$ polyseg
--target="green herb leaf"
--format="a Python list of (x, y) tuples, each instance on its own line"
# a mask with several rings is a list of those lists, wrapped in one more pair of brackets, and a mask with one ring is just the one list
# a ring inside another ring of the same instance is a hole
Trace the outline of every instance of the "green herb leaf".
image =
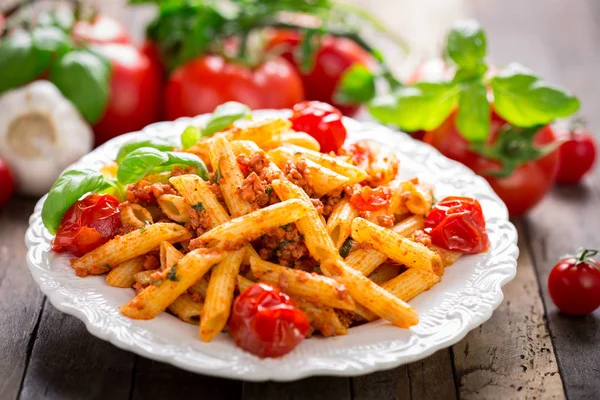
[(55, 234), (66, 211), (78, 200), (87, 193), (92, 192), (100, 192), (112, 186), (107, 178), (99, 172), (91, 169), (85, 169), (81, 170), (70, 170), (63, 173), (54, 184), (50, 190), (42, 209), (42, 220), (46, 228), (53, 234)]
[(60, 89), (64, 96), (71, 100), (84, 117), (91, 123), (97, 122), (103, 115), (109, 96), (109, 80), (111, 72), (109, 63), (104, 57), (87, 50), (76, 50), (67, 53), (57, 62), (52, 65), (51, 69), (50, 80)]
[(39, 51), (34, 45), (31, 35), (28, 33), (19, 33), (0, 40), (0, 93), (13, 88), (21, 86), (30, 82), (39, 76), (48, 66), (50, 62), (50, 53)]
[(470, 70), (476, 69), (478, 65), (482, 63), (486, 53), (486, 36), (478, 22), (471, 20), (457, 21), (452, 27), (447, 40), (447, 51), (449, 56), (459, 67)]
[(202, 136), (207, 137), (223, 130), (238, 120), (244, 118), (249, 119), (251, 116), (251, 111), (249, 107), (243, 104), (232, 101), (221, 104), (214, 110), (211, 117), (202, 131)]
[(182, 148), (188, 149), (197, 143), (201, 138), (201, 133), (199, 129), (195, 126), (190, 125), (185, 129), (181, 135)]
[(342, 258), (346, 258), (350, 252), (350, 249), (351, 251), (353, 245), (353, 241), (351, 237), (347, 238), (341, 247), (339, 251), (339, 253)]
[(178, 264), (174, 264), (171, 268), (166, 275), (166, 279), (167, 279), (174, 282), (178, 282), (179, 280), (177, 276), (177, 270)]
[(218, 181), (222, 178), (221, 165), (221, 158), (219, 158), (218, 163), (218, 165), (214, 173), (213, 180), (214, 183), (218, 183)]
[(197, 168), (197, 174), (204, 180), (208, 180), (208, 172), (206, 166), (202, 160), (197, 156), (193, 154), (189, 153), (179, 152), (166, 152), (169, 158), (166, 166), (167, 166), (170, 171), (174, 166), (191, 166)]
[(503, 70), (491, 80), (494, 97), (494, 106), (497, 113), (507, 121), (517, 126), (526, 127), (548, 124), (557, 118), (563, 118), (574, 114), (580, 107), (579, 99), (562, 89), (547, 83), (524, 68), (514, 65)]
[(123, 144), (120, 149), (116, 157), (116, 161), (119, 165), (127, 155), (136, 149), (144, 147), (148, 147), (163, 151), (168, 151), (172, 150), (176, 147), (165, 140), (158, 138), (135, 138)]
[(466, 139), (473, 142), (484, 141), (488, 138), (490, 129), (490, 106), (487, 97), (487, 90), (483, 82), (474, 82), (461, 85), (461, 90), (459, 102), (458, 113), (456, 121), (459, 132)]
[(362, 64), (356, 64), (345, 71), (344, 72), (334, 94), (334, 100), (341, 104), (354, 104), (367, 102), (375, 96), (376, 89), (375, 82), (375, 75)]
[(33, 43), (35, 48), (41, 53), (46, 53), (44, 57), (60, 57), (72, 48), (72, 44), (70, 39), (64, 31), (57, 27), (53, 26), (39, 26), (34, 28), (32, 32)]
[(458, 102), (460, 89), (458, 85), (450, 82), (420, 82), (413, 86), (398, 88), (393, 94), (375, 97), (369, 105), (369, 110), (374, 117), (382, 123), (392, 124), (408, 131), (436, 129), (450, 114)]
[(317, 29), (307, 29), (304, 34), (300, 43), (300, 46), (297, 47), (294, 55), (296, 60), (296, 64), (300, 66), (300, 71), (304, 74), (308, 74), (313, 70), (316, 56), (316, 52), (320, 49), (320, 42), (321, 32)]
[(117, 171), (117, 179), (123, 184), (130, 184), (138, 181), (151, 172), (155, 168), (161, 166), (169, 161), (169, 157), (166, 153), (156, 149), (148, 147), (143, 147), (132, 151), (121, 162)]
[(203, 211), (205, 209), (202, 202), (200, 202), (193, 205), (192, 206), (193, 209), (199, 212)]

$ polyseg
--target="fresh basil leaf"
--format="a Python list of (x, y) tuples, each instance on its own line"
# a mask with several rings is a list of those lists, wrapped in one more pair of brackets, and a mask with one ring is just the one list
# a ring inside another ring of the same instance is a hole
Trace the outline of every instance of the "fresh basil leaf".
[(450, 114), (458, 102), (459, 96), (459, 86), (450, 82), (421, 82), (411, 86), (398, 88), (393, 94), (375, 97), (369, 105), (369, 110), (375, 119), (383, 123), (395, 125), (406, 131), (429, 130), (437, 128)]
[(100, 192), (112, 186), (109, 179), (97, 171), (90, 169), (84, 169), (82, 170), (70, 170), (65, 172), (59, 177), (50, 190), (42, 209), (42, 221), (45, 227), (53, 234), (55, 234), (66, 211), (78, 200), (87, 193), (92, 192)]
[(13, 88), (21, 86), (30, 82), (39, 76), (48, 66), (50, 62), (50, 54), (46, 52), (40, 52), (34, 45), (34, 41), (29, 33), (19, 32), (0, 41), (0, 93)]
[(138, 181), (151, 172), (155, 168), (161, 166), (169, 161), (169, 157), (166, 153), (156, 149), (148, 147), (143, 147), (132, 151), (121, 162), (117, 171), (117, 180), (123, 184), (130, 184)]
[(189, 153), (179, 152), (167, 152), (168, 160), (166, 163), (166, 167), (169, 167), (169, 170), (176, 166), (191, 166), (197, 168), (197, 174), (204, 180), (208, 180), (208, 172), (206, 166), (202, 160), (197, 156), (193, 154)]
[(50, 79), (77, 108), (84, 117), (91, 123), (97, 122), (103, 115), (109, 96), (109, 81), (111, 73), (110, 64), (102, 55), (86, 50), (76, 50), (67, 53), (57, 62), (52, 65)]
[(476, 81), (461, 85), (461, 91), (459, 101), (458, 113), (456, 122), (459, 131), (462, 136), (469, 141), (478, 142), (484, 141), (488, 138), (490, 129), (490, 106), (487, 97), (487, 89), (483, 83)]
[(459, 67), (471, 70), (476, 68), (478, 64), (481, 64), (486, 54), (486, 36), (479, 23), (473, 20), (462, 20), (454, 23), (449, 33), (447, 41), (447, 52), (449, 56)]
[(494, 106), (497, 113), (507, 121), (517, 126), (526, 127), (537, 125), (545, 125), (558, 118), (568, 117), (578, 111), (580, 104), (579, 100), (574, 96), (561, 88), (549, 84), (522, 67), (513, 65), (503, 70), (491, 80), (494, 97)]
[(181, 141), (183, 149), (187, 149), (195, 145), (201, 138), (201, 134), (200, 130), (196, 126), (190, 125), (185, 129), (181, 135)]
[(120, 148), (118, 153), (116, 157), (116, 161), (119, 165), (127, 155), (133, 151), (139, 148), (146, 147), (154, 148), (158, 150), (164, 151), (168, 151), (172, 150), (176, 147), (167, 141), (159, 138), (135, 138), (123, 144)]
[(202, 135), (205, 137), (210, 136), (225, 129), (236, 121), (243, 118), (249, 119), (251, 116), (251, 111), (249, 107), (237, 102), (231, 101), (222, 104), (214, 110), (211, 117), (202, 131)]
[(344, 104), (354, 104), (367, 102), (372, 99), (375, 95), (376, 88), (375, 83), (375, 75), (362, 64), (356, 64), (344, 71), (333, 98), (337, 103)]
[(71, 41), (66, 33), (58, 27), (52, 26), (38, 26), (32, 30), (33, 44), (38, 51), (48, 54), (48, 57), (57, 56), (61, 56), (67, 52), (72, 46)]

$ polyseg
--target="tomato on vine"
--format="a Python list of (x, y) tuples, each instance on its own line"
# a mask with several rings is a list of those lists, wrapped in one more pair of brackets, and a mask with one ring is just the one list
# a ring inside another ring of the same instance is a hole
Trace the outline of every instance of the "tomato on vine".
[(548, 289), (551, 297), (558, 309), (567, 314), (580, 316), (590, 314), (600, 306), (600, 262), (593, 257), (599, 254), (600, 250), (587, 249), (583, 249), (575, 256), (563, 258), (555, 265), (550, 274), (548, 280)]
[(569, 132), (560, 136), (564, 141), (559, 149), (559, 163), (558, 172), (556, 178), (556, 183), (571, 185), (579, 183), (585, 174), (589, 172), (593, 167), (597, 152), (595, 139), (591, 133), (582, 127), (576, 126), (571, 128)]

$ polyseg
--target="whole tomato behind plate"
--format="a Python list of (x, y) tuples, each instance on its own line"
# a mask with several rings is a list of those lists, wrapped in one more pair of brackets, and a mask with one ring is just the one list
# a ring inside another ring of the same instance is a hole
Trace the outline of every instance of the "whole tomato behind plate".
[(0, 207), (4, 206), (8, 202), (12, 196), (14, 192), (15, 188), (15, 182), (11, 171), (7, 164), (0, 158)]
[(562, 184), (573, 185), (579, 183), (585, 174), (592, 169), (596, 156), (596, 144), (593, 136), (587, 130), (580, 128), (575, 128), (560, 138), (565, 140), (559, 149), (559, 164), (556, 182)]
[(185, 116), (194, 116), (199, 114), (212, 112), (220, 104), (230, 101), (236, 101), (247, 105), (253, 109), (269, 109), (290, 108), (304, 97), (301, 80), (291, 64), (280, 56), (266, 61), (254, 68), (248, 67), (239, 63), (227, 61), (224, 57), (216, 55), (208, 55), (198, 57), (178, 67), (172, 72), (165, 89), (165, 117), (170, 120)]

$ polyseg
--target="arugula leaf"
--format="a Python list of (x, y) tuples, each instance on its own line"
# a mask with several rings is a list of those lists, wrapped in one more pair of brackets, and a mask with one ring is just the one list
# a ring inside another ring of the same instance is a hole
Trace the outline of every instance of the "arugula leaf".
[(381, 122), (395, 125), (407, 131), (428, 130), (437, 128), (450, 114), (458, 102), (460, 90), (459, 86), (450, 82), (421, 82), (411, 86), (398, 88), (393, 94), (375, 97), (369, 105), (369, 110), (374, 117)]
[(148, 147), (142, 147), (130, 152), (121, 162), (117, 171), (117, 179), (123, 184), (130, 184), (138, 181), (151, 172), (155, 168), (169, 161), (169, 157), (166, 153), (156, 149)]
[(138, 148), (145, 147), (156, 148), (154, 149), (165, 151), (173, 150), (175, 146), (167, 141), (159, 138), (135, 138), (129, 141), (128, 141), (122, 145), (116, 157), (116, 161), (119, 165), (127, 155)]
[(248, 119), (251, 117), (251, 111), (249, 107), (241, 103), (231, 101), (219, 105), (213, 112), (211, 117), (202, 131), (202, 136), (207, 137), (223, 130), (238, 120), (243, 118)]
[(463, 20), (455, 22), (450, 31), (448, 36), (446, 49), (450, 58), (460, 67), (465, 69), (472, 70), (482, 63), (486, 53), (486, 36), (478, 22), (474, 20)]
[(491, 80), (494, 97), (495, 109), (498, 114), (512, 124), (523, 127), (548, 124), (557, 118), (563, 118), (574, 114), (580, 108), (580, 101), (574, 96), (558, 87), (549, 84), (522, 67), (516, 65), (512, 65), (502, 71)]
[(77, 108), (84, 117), (91, 123), (97, 122), (103, 115), (109, 96), (109, 80), (111, 73), (110, 64), (104, 57), (88, 50), (74, 50), (66, 54), (57, 62), (52, 65), (50, 73), (50, 79)]
[(0, 41), (0, 93), (13, 88), (21, 86), (33, 80), (41, 74), (48, 66), (50, 62), (50, 53), (38, 50), (34, 45), (34, 41), (29, 33), (19, 32), (1, 40)]
[(375, 83), (375, 75), (362, 64), (355, 64), (343, 73), (336, 89), (334, 96), (334, 100), (338, 103), (342, 104), (361, 103), (371, 100), (375, 95), (376, 88)]
[(193, 146), (199, 141), (201, 137), (201, 133), (199, 129), (195, 126), (190, 125), (185, 129), (181, 135), (181, 141), (183, 149), (187, 149)]
[(91, 169), (85, 169), (81, 170), (70, 170), (63, 173), (54, 184), (51, 188), (42, 208), (42, 220), (46, 228), (53, 234), (55, 234), (65, 213), (69, 208), (74, 203), (87, 193), (92, 192), (100, 192), (112, 186), (108, 179), (99, 172)]
[(458, 113), (456, 123), (459, 131), (462, 136), (469, 141), (477, 142), (484, 141), (488, 138), (490, 130), (490, 106), (487, 97), (487, 89), (483, 83), (475, 81), (462, 85), (459, 102)]

